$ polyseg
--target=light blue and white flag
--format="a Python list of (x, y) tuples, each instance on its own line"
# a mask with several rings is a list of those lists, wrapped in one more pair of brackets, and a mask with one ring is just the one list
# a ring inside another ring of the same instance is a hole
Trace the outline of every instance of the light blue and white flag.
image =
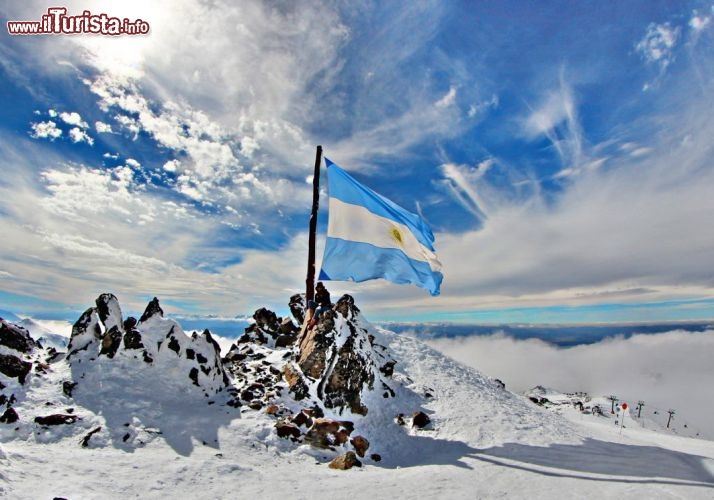
[(426, 289), (433, 295), (439, 295), (442, 280), (441, 265), (434, 251), (434, 236), (429, 228), (420, 217), (408, 211), (356, 181), (337, 165), (325, 158), (328, 169), (328, 183), (329, 195), (327, 240), (319, 280), (351, 280), (357, 282), (380, 278), (399, 284), (411, 283)]

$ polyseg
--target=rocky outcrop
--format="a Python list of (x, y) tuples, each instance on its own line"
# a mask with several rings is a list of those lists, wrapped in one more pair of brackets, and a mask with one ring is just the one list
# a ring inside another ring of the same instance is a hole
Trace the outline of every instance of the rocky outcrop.
[(20, 384), (24, 384), (28, 375), (32, 368), (32, 363), (19, 358), (20, 357), (10, 354), (0, 354), (0, 373), (1, 373), (11, 378), (16, 378)]
[(0, 319), (0, 373), (12, 379), (16, 378), (20, 384), (24, 384), (33, 367), (33, 363), (28, 360), (35, 349), (40, 347), (38, 343), (32, 338), (27, 330), (19, 326)]
[(291, 345), (295, 342), (298, 329), (290, 318), (282, 318), (278, 316), (272, 311), (265, 308), (259, 308), (253, 315), (254, 323), (247, 327), (244, 333), (235, 343), (239, 345), (252, 343), (272, 347), (286, 347)]
[(300, 370), (311, 383), (315, 384), (317, 396), (326, 408), (335, 409), (339, 414), (348, 409), (351, 413), (366, 415), (368, 410), (363, 397), (366, 391), (382, 391), (385, 398), (395, 395), (385, 380), (392, 374), (395, 361), (388, 358), (383, 350), (374, 346), (367, 329), (363, 324), (360, 312), (351, 296), (345, 294), (335, 305), (333, 309), (322, 314), (314, 328), (305, 330), (299, 339), (299, 349), (297, 363)]
[[(167, 369), (163, 371), (153, 371), (161, 376), (171, 377), (182, 372), (186, 385), (199, 387), (208, 395), (214, 394), (229, 385), (229, 379), (222, 365), (219, 346), (207, 329), (202, 334), (194, 333), (189, 337), (174, 320), (163, 318), (163, 311), (157, 298), (150, 300), (139, 322), (130, 317), (124, 322), (118, 300), (113, 294), (105, 293), (96, 298), (95, 307), (87, 309), (73, 326), (67, 357), (71, 366), (75, 383), (80, 383), (85, 373), (93, 370), (92, 364), (102, 357), (130, 359), (140, 372), (143, 365), (165, 365)], [(99, 375), (105, 372), (98, 370)]]
[(21, 353), (29, 353), (38, 346), (27, 330), (17, 325), (7, 322), (0, 318), (0, 345)]

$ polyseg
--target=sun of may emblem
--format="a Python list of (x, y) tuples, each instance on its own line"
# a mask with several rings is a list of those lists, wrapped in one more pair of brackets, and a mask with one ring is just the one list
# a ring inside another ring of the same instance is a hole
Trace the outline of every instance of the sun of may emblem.
[(396, 226), (391, 226), (389, 229), (389, 233), (391, 237), (395, 242), (401, 246), (403, 245), (403, 239), (402, 235), (399, 230)]

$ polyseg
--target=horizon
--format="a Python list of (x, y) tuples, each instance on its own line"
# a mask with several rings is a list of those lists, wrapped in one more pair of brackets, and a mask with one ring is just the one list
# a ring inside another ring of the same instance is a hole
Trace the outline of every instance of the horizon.
[[(512, 0), (492, 4), (425, 2), (417, 5), (305, 3), (300, 5), (213, 5), (184, 0), (178, 2), (92, 2), (92, 13), (143, 21), (149, 32), (133, 35), (11, 35), (6, 21), (39, 21), (49, 6), (36, 0), (0, 6), (3, 43), (0, 52), (0, 80), (7, 105), (0, 109), (0, 222), (0, 309), (50, 319), (70, 318), (88, 308), (102, 291), (111, 290), (128, 310), (139, 311), (156, 295), (168, 316), (237, 316), (265, 307), (286, 315), (288, 297), (304, 289), (315, 147), (365, 185), (422, 217), (436, 234), (436, 254), (444, 265), (442, 295), (434, 299), (421, 289), (376, 280), (364, 283), (325, 282), (333, 297), (349, 292), (374, 322), (449, 322), (453, 324), (607, 325), (714, 321), (714, 280), (711, 273), (714, 232), (707, 230), (714, 207), (714, 5), (712, 1), (579, 3), (552, 1), (532, 5)], [(318, 223), (318, 270), (327, 231), (326, 172), (323, 164)], [(79, 15), (87, 4), (74, 0), (63, 3), (69, 15)]]

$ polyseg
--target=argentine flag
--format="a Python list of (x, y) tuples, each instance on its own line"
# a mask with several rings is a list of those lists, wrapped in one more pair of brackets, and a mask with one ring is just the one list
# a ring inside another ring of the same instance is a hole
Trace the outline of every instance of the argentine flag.
[(439, 295), (442, 278), (441, 267), (433, 248), (434, 236), (429, 228), (420, 217), (404, 209), (358, 182), (330, 160), (325, 158), (328, 169), (328, 184), (329, 194), (327, 238), (319, 280), (351, 280), (357, 282), (380, 278), (399, 284), (411, 283), (426, 289), (434, 296)]

